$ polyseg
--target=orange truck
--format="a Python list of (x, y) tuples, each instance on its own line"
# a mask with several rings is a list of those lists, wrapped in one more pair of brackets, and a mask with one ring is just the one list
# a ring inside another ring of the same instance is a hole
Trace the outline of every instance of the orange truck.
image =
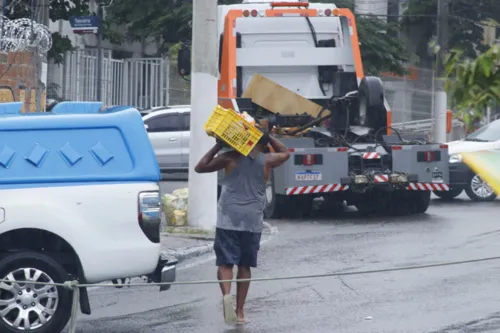
[[(266, 192), (265, 217), (270, 218), (306, 214), (311, 211), (313, 199), (321, 196), (328, 207), (337, 207), (342, 204), (353, 205), (363, 214), (396, 214), (403, 215), (424, 213), (429, 205), (431, 191), (449, 191), (448, 148), (445, 144), (428, 142), (424, 137), (402, 135), (391, 127), (391, 110), (385, 99), (382, 80), (364, 75), (355, 18), (350, 9), (338, 8), (332, 3), (310, 3), (298, 1), (274, 2), (245, 0), (240, 4), (219, 6), (219, 72), (218, 93), (219, 105), (247, 112), (272, 128), (291, 129), (280, 138), (289, 148), (292, 157), (282, 166), (274, 170)], [(190, 51), (186, 48), (180, 51), (178, 62), (180, 75), (190, 75)]]

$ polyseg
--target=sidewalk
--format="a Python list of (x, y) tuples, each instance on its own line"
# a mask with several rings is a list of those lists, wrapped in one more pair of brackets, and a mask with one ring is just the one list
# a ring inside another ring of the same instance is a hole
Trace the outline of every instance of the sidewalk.
[(161, 234), (161, 251), (173, 256), (180, 262), (184, 261), (209, 253), (213, 251), (213, 243), (214, 237), (209, 235), (177, 233), (171, 233), (165, 232)]

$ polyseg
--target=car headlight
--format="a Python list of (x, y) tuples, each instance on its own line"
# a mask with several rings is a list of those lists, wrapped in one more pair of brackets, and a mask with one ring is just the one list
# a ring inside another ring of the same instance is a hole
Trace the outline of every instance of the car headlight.
[(462, 155), (460, 154), (452, 154), (449, 159), (449, 163), (461, 163), (462, 161)]

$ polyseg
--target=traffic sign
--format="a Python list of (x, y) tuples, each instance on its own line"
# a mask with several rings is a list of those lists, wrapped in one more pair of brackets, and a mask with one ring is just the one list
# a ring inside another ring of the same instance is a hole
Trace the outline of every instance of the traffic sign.
[(100, 21), (98, 16), (83, 16), (79, 17), (73, 16), (69, 18), (70, 24), (74, 33), (78, 34), (82, 34), (97, 33), (100, 25)]

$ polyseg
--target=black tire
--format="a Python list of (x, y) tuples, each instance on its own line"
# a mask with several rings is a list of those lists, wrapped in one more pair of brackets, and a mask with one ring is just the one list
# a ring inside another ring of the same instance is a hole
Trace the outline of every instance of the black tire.
[[(36, 281), (40, 282), (48, 277), (56, 283), (62, 283), (69, 280), (69, 276), (62, 266), (57, 261), (46, 255), (38, 252), (22, 251), (7, 256), (0, 261), (0, 279), (5, 279), (8, 274), (24, 268), (31, 268), (43, 272), (42, 276)], [(57, 290), (57, 305), (54, 313), (50, 319), (42, 326), (28, 331), (34, 333), (60, 333), (69, 321), (71, 315), (72, 301), (72, 292), (63, 287), (54, 287), (53, 291)], [(23, 301), (34, 302), (27, 305), (28, 307), (38, 301), (37, 306), (42, 305), (42, 306), (50, 304), (45, 302), (45, 298), (34, 296), (38, 290), (40, 293), (43, 286), (39, 285), (33, 289), (28, 286), (21, 286), (24, 295)], [(6, 320), (15, 321), (17, 310), (12, 309), (5, 317), (0, 317), (0, 332), (5, 333), (17, 333), (26, 332), (26, 330), (20, 330), (15, 328), (11, 325), (7, 324)], [(0, 300), (13, 298), (11, 296), (17, 297), (17, 294), (7, 295), (12, 293), (0, 289)], [(5, 306), (0, 306), (0, 312), (7, 307)], [(31, 299), (27, 300), (26, 295), (30, 295)], [(32, 310), (29, 315), (33, 316), (35, 314)], [(30, 317), (32, 323), (35, 317)], [(16, 278), (19, 282), (22, 278)], [(23, 325), (25, 320), (22, 320)]]
[(434, 194), (438, 197), (444, 200), (448, 200), (446, 201), (452, 200), (458, 196), (463, 192), (463, 188), (458, 188), (460, 189), (451, 189), (448, 191), (433, 191)]
[(269, 180), (266, 185), (265, 204), (264, 213), (264, 217), (270, 219), (275, 219), (283, 217), (286, 215), (286, 211), (285, 207), (287, 202), (287, 196), (283, 195), (276, 194), (275, 190), (274, 175), (273, 171)]
[(417, 191), (413, 193), (414, 198), (413, 196), (414, 213), (418, 214), (422, 214), (426, 212), (430, 204), (431, 198), (431, 192), (429, 191)]
[(411, 196), (409, 192), (405, 190), (397, 190), (390, 193), (390, 201), (388, 204), (388, 210), (390, 215), (395, 216), (399, 216), (410, 215), (415, 213), (413, 202)]
[(472, 174), (469, 178), (466, 187), (465, 186), (465, 191), (467, 195), (471, 200), (479, 202), (483, 202), (492, 201), (496, 199), (497, 195), (492, 189), (491, 194), (487, 195), (486, 194), (487, 192), (482, 195), (481, 196), (481, 191), (478, 191), (475, 187), (475, 183), (478, 182), (484, 182), (478, 175), (474, 174)]
[(359, 104), (357, 124), (361, 126), (368, 127), (376, 131), (387, 126), (387, 110), (385, 109), (384, 98), (384, 91), (383, 84), (380, 78), (376, 77), (368, 76), (362, 79), (359, 86)]

